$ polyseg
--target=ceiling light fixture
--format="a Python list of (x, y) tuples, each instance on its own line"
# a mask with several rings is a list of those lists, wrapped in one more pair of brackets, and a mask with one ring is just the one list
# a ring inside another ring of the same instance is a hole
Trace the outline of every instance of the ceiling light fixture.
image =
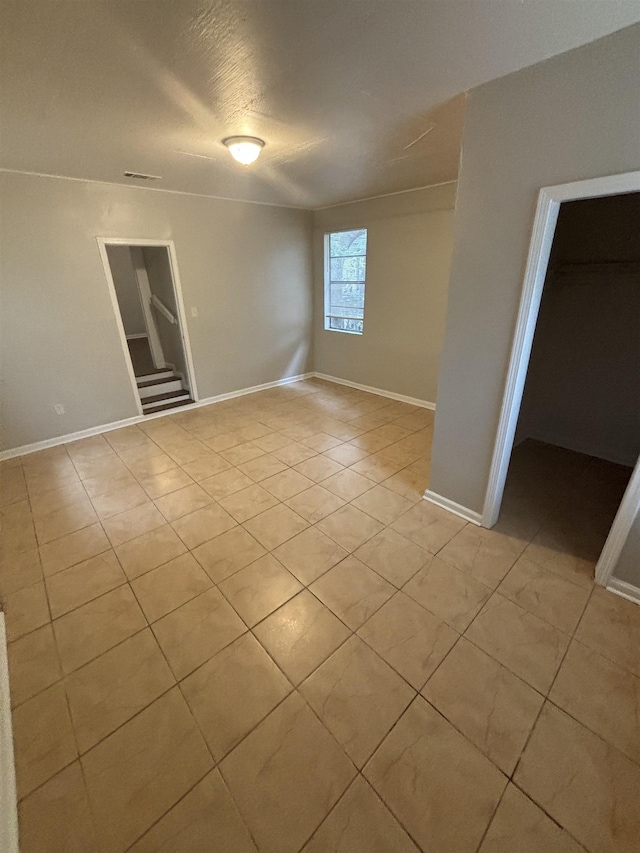
[(222, 140), (223, 144), (227, 147), (235, 160), (244, 165), (249, 165), (257, 160), (265, 143), (262, 139), (248, 136), (233, 136)]

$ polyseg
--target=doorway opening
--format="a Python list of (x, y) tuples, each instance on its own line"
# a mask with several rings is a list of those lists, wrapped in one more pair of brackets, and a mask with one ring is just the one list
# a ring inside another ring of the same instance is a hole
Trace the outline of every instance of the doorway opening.
[(484, 527), (492, 527), (498, 519), (504, 495), (507, 514), (526, 498), (529, 514), (541, 523), (537, 543), (571, 580), (584, 581), (594, 579), (606, 586), (640, 505), (640, 238), (640, 172), (544, 188), (540, 194), (482, 520)]
[(149, 415), (192, 404), (197, 398), (193, 368), (173, 244), (148, 241), (106, 240), (101, 237), (98, 241), (119, 327), (125, 357), (140, 414)]

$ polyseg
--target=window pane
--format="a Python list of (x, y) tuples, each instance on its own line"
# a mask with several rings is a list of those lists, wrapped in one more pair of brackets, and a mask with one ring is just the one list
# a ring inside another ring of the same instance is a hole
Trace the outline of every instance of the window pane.
[(342, 319), (336, 318), (330, 318), (329, 324), (329, 328), (334, 330), (355, 332), (358, 333), (363, 333), (363, 320)]
[(364, 283), (332, 283), (330, 289), (330, 309), (328, 313), (349, 316), (362, 316), (364, 305)]
[(364, 282), (366, 278), (366, 257), (362, 256), (348, 257), (332, 258), (330, 262), (331, 268), (331, 282)]
[(363, 256), (366, 254), (367, 232), (365, 228), (356, 230), (332, 233), (330, 236), (330, 255), (332, 258), (338, 256), (359, 255)]

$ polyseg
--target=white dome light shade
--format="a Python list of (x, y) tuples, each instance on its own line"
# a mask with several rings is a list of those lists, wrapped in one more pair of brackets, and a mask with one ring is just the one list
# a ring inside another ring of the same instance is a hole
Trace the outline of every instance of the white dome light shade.
[(223, 143), (229, 150), (235, 160), (244, 165), (249, 165), (257, 160), (265, 143), (259, 138), (247, 136), (235, 136), (224, 139)]

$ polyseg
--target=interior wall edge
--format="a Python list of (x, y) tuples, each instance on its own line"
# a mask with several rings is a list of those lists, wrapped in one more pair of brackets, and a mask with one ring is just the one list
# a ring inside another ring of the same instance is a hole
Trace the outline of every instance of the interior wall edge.
[(400, 394), (395, 392), (366, 385), (319, 372), (313, 372), (311, 375), (316, 378), (342, 385), (374, 394), (394, 400), (434, 411), (436, 410), (436, 403)]
[(16, 787), (10, 699), (8, 665), (7, 654), (7, 639), (4, 613), (0, 612), (0, 849), (6, 853), (18, 853), (18, 824)]
[(314, 377), (316, 375), (311, 372), (281, 379), (203, 399), (188, 405), (146, 415), (137, 416), (89, 428), (76, 432), (54, 437), (30, 444), (0, 451), (0, 462), (93, 436), (151, 420), (193, 410), (204, 406), (269, 389), (290, 384), (305, 379)]

